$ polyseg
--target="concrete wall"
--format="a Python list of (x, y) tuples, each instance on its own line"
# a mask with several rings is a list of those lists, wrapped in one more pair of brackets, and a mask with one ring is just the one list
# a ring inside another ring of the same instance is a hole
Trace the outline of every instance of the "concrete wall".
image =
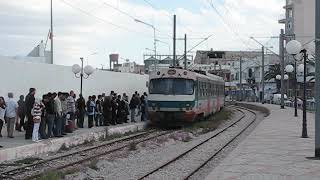
[[(34, 63), (30, 63), (13, 60), (8, 60), (0, 59), (1, 74), (0, 95), (6, 97), (8, 92), (13, 92), (16, 99), (20, 94), (27, 95), (29, 87), (33, 87), (37, 89), (36, 97), (41, 97), (43, 93), (63, 91), (68, 92), (73, 89), (78, 95), (80, 90), (80, 79), (76, 78), (72, 72), (71, 67), (57, 65)], [(147, 75), (112, 72), (97, 70), (89, 78), (84, 80), (83, 85), (83, 93), (85, 97), (95, 94), (95, 95), (103, 93), (109, 94), (111, 90), (120, 93), (127, 93), (131, 98), (131, 94), (135, 91), (142, 93), (147, 91), (146, 82), (148, 79)]]
[(307, 43), (314, 39), (315, 33), (315, 0), (296, 0), (292, 1), (294, 4), (293, 10), (294, 14), (294, 32), (296, 36), (296, 39), (302, 43), (303, 44)]

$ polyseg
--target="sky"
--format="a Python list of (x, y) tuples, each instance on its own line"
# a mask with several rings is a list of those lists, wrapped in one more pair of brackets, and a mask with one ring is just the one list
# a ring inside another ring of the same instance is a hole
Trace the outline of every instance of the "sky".
[[(79, 57), (84, 57), (85, 62), (95, 67), (108, 67), (109, 54), (114, 53), (120, 54), (120, 62), (129, 59), (143, 65), (143, 53), (154, 53), (148, 49), (153, 49), (153, 32), (152, 27), (133, 21), (137, 19), (152, 25), (156, 28), (157, 48), (157, 54), (172, 54), (173, 13), (177, 15), (177, 37), (182, 38), (186, 33), (189, 38), (187, 44), (190, 49), (208, 36), (212, 35), (210, 39), (204, 42), (193, 50), (244, 50), (256, 50), (262, 48), (248, 37), (269, 37), (278, 35), (283, 25), (278, 24), (278, 20), (284, 12), (283, 6), (286, 0), (166, 0), (53, 0), (53, 23), (54, 45), (54, 63), (62, 65), (72, 65), (80, 62)], [(0, 0), (0, 55), (13, 56), (25, 56), (42, 40), (46, 41), (48, 32), (50, 28), (50, 0)], [(263, 44), (275, 47), (274, 51), (278, 50), (278, 39), (258, 38)], [(184, 49), (184, 41), (177, 40), (177, 54), (182, 54)], [(46, 48), (50, 50), (50, 42)]]

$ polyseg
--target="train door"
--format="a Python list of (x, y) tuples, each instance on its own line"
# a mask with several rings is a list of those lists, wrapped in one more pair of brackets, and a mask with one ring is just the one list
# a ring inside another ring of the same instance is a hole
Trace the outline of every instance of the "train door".
[(199, 89), (200, 83), (199, 85), (199, 80), (197, 79), (195, 83), (195, 105), (197, 110), (199, 107)]

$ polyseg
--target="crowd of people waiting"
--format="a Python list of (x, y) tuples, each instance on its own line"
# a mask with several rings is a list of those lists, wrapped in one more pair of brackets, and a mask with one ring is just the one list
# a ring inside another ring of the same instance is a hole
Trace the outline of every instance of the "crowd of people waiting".
[(30, 88), (28, 94), (25, 98), (22, 94), (17, 103), (13, 98), (13, 93), (8, 93), (8, 99), (6, 100), (2, 97), (0, 97), (0, 137), (2, 137), (2, 128), (4, 124), (7, 124), (7, 133), (8, 138), (14, 138), (14, 126), (17, 131), (25, 130), (25, 139), (32, 139), (32, 141), (37, 142), (41, 139), (46, 139), (56, 137), (63, 137), (66, 133), (70, 133), (79, 128), (84, 128), (84, 121), (86, 114), (88, 118), (88, 128), (92, 128), (94, 126), (106, 126), (125, 123), (129, 123), (127, 121), (136, 122), (134, 117), (141, 116), (141, 121), (147, 121), (147, 92), (140, 96), (137, 91), (132, 95), (131, 99), (124, 93), (120, 96), (112, 90), (108, 96), (104, 93), (97, 96), (95, 95), (89, 96), (87, 100), (80, 94), (78, 98), (77, 98), (73, 90), (68, 93), (61, 92), (55, 93), (48, 93), (42, 96), (43, 99), (35, 98), (36, 90), (35, 88)]

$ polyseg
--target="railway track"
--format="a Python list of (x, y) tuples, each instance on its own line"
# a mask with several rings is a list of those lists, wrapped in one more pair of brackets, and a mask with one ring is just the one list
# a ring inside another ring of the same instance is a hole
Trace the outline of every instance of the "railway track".
[[(218, 136), (221, 135), (229, 129), (231, 128), (238, 123), (245, 119), (246, 115), (249, 112), (253, 114), (254, 118), (251, 120), (249, 122), (244, 128), (229, 140), (220, 147), (204, 161), (191, 171), (189, 172), (183, 177), (180, 179), (188, 179), (198, 172), (203, 167), (215, 157), (226, 147), (232, 142), (255, 122), (257, 116), (256, 112), (245, 108), (240, 107), (230, 106), (231, 107), (242, 113), (242, 116), (237, 120), (231, 124), (219, 130), (209, 137), (203, 140), (199, 143), (190, 148), (172, 159), (161, 165), (150, 171), (143, 176), (138, 179), (140, 180), (145, 179), (149, 177), (152, 179), (151, 176), (158, 172), (159, 171), (165, 168), (170, 169), (170, 166), (174, 164), (176, 162), (180, 160), (183, 162), (183, 158), (185, 158), (190, 153), (195, 151), (202, 146), (210, 141), (214, 139)], [(188, 165), (184, 163), (180, 163), (186, 165)]]
[[(79, 164), (89, 161), (94, 159), (117, 151), (122, 150), (130, 146), (131, 142), (137, 144), (157, 138), (171, 133), (171, 131), (158, 132), (155, 130), (151, 130), (153, 131), (149, 131), (136, 134), (123, 138), (109, 142), (101, 144), (91, 147), (83, 149), (79, 151), (69, 153), (59, 156), (39, 161), (38, 162), (20, 167), (0, 173), (0, 179), (34, 179), (39, 177), (47, 172), (55, 170), (59, 170)], [(154, 136), (153, 133), (157, 133)], [(142, 138), (138, 140), (138, 138)]]

